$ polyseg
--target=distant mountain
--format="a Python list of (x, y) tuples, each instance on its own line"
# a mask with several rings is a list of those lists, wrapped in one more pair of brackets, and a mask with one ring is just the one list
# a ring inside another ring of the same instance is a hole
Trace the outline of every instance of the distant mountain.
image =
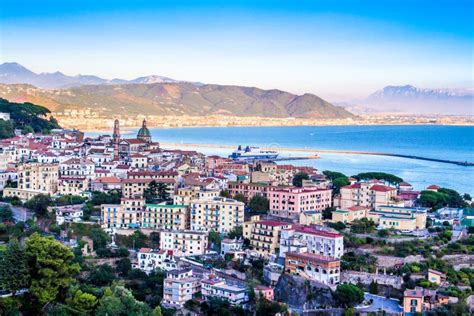
[(154, 75), (144, 77), (140, 77), (132, 80), (115, 79), (109, 80), (91, 75), (85, 75), (69, 76), (60, 72), (48, 73), (35, 73), (17, 63), (11, 62), (13, 63), (4, 63), (0, 65), (0, 83), (9, 84), (30, 84), (41, 88), (48, 89), (65, 88), (76, 87), (84, 85), (119, 84), (138, 83), (142, 83), (146, 84), (166, 82), (178, 82), (175, 80), (170, 78)]
[(474, 115), (474, 89), (423, 89), (408, 85), (402, 86), (388, 86), (372, 94), (365, 99), (355, 103), (372, 108), (379, 112), (403, 112), (417, 114), (443, 114), (466, 115)]
[[(161, 82), (157, 83), (118, 84), (114, 85), (108, 84), (90, 85), (54, 90), (37, 88), (31, 85), (19, 84), (8, 85), (0, 84), (0, 96), (12, 101), (19, 102), (27, 101), (46, 106), (54, 112), (61, 112), (67, 109), (86, 109), (104, 115), (113, 115), (119, 113), (154, 115), (185, 115), (200, 116), (218, 114), (233, 116), (279, 117), (290, 117), (324, 119), (333, 119), (354, 118), (355, 116), (341, 107), (335, 106), (315, 95), (305, 94), (300, 96), (279, 90), (264, 90), (252, 87), (233, 86), (209, 84), (197, 84), (182, 82)], [(149, 82), (148, 79), (139, 79), (143, 82)], [(154, 78), (149, 80), (162, 80)]]

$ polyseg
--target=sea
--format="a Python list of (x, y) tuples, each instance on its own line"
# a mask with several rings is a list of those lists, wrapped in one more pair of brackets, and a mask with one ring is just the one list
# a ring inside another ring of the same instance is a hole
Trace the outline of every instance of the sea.
[[(432, 184), (453, 189), (459, 192), (474, 195), (474, 167), (396, 157), (340, 153), (324, 153), (317, 150), (341, 150), (388, 153), (409, 155), (466, 162), (474, 162), (474, 126), (415, 125), (375, 126), (368, 126), (313, 126), (269, 127), (210, 127), (188, 128), (150, 128), (153, 140), (163, 143), (163, 147), (190, 149), (197, 150), (208, 155), (213, 154), (224, 156), (230, 155), (233, 149), (218, 147), (224, 145), (237, 146), (239, 145), (284, 148), (280, 153), (280, 157), (298, 157), (318, 154), (321, 158), (317, 159), (278, 162), (284, 164), (312, 166), (321, 171), (327, 170), (338, 171), (350, 176), (361, 172), (376, 171), (385, 172), (397, 175), (413, 185), (415, 189), (421, 190)], [(309, 150), (306, 152), (292, 151), (293, 148)], [(86, 135), (96, 136), (97, 132)], [(137, 131), (132, 130), (130, 136)]]

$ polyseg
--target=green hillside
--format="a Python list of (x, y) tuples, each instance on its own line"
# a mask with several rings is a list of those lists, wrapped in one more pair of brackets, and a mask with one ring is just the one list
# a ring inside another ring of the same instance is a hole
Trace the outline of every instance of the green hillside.
[(200, 116), (218, 114), (233, 116), (288, 117), (330, 119), (337, 119), (355, 117), (351, 113), (340, 107), (335, 106), (312, 94), (305, 94), (301, 96), (278, 90), (266, 90), (250, 87), (215, 85), (198, 85), (190, 83), (177, 82), (172, 83), (108, 85), (91, 85), (59, 90), (46, 90), (27, 85), (0, 85), (0, 93), (10, 100), (17, 100), (33, 102), (43, 104), (53, 111), (60, 111), (67, 109), (91, 108), (103, 114), (127, 113), (134, 114), (159, 115), (185, 115)]

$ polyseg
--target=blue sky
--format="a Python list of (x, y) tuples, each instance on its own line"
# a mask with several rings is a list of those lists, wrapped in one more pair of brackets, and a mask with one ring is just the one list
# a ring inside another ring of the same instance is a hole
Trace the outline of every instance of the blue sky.
[(43, 1), (2, 1), (0, 27), (0, 61), (17, 61), (36, 72), (62, 71), (67, 74), (94, 74), (108, 78), (132, 78), (144, 75), (157, 74), (179, 79), (212, 83), (246, 85), (264, 88), (276, 88), (298, 93), (314, 93), (334, 101), (364, 96), (388, 84), (411, 84), (422, 87), (471, 87), (473, 83), (473, 1), (395, 1), (389, 0), (289, 1), (105, 1)]

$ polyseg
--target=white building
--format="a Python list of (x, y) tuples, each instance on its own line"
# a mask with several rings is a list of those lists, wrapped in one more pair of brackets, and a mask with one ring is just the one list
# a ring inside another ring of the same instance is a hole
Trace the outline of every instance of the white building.
[(222, 197), (215, 197), (211, 199), (199, 200), (193, 200), (191, 203), (191, 229), (194, 230), (215, 231), (221, 233), (227, 233), (234, 229), (235, 227), (243, 225), (244, 219), (244, 210), (245, 204), (236, 200)]
[(174, 307), (183, 307), (184, 303), (189, 300), (193, 299), (197, 293), (201, 291), (201, 286), (200, 279), (194, 276), (192, 269), (184, 269), (182, 270), (172, 270), (167, 272), (167, 276), (164, 280), (164, 294), (162, 302), (166, 305)]
[(281, 234), (279, 256), (284, 258), (286, 252), (290, 251), (299, 253), (306, 252), (334, 258), (341, 258), (344, 251), (343, 240), (343, 236), (338, 233), (316, 228), (312, 226), (295, 226), (293, 228), (281, 230)]
[(203, 255), (208, 247), (208, 234), (205, 232), (199, 232), (184, 230), (167, 230), (160, 232), (160, 249), (172, 250), (175, 256), (186, 256)]
[(231, 305), (239, 305), (245, 303), (249, 300), (247, 287), (234, 285), (226, 284), (225, 280), (217, 277), (212, 277), (208, 279), (201, 280), (201, 293), (204, 298), (208, 299), (214, 297), (228, 300)]
[(229, 253), (241, 252), (242, 250), (243, 244), (243, 240), (224, 238), (221, 242), (221, 256), (224, 256)]
[(170, 250), (155, 250), (148, 248), (141, 248), (137, 254), (138, 262), (137, 268), (147, 273), (148, 274), (152, 272), (157, 269), (168, 271), (173, 270), (178, 268), (173, 256), (173, 252)]

